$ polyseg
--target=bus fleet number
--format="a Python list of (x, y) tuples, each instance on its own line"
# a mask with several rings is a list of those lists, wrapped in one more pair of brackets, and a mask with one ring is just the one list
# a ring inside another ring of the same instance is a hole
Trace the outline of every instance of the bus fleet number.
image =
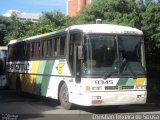
[(96, 79), (95, 84), (113, 84), (113, 80), (97, 80)]

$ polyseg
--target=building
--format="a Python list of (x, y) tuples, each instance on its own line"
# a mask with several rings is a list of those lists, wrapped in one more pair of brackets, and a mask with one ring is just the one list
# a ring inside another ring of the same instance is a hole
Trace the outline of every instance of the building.
[(90, 4), (92, 4), (90, 3), (94, 0), (67, 0), (67, 15), (73, 17), (71, 16), (76, 16), (79, 11), (84, 7)]
[(38, 22), (40, 17), (40, 14), (34, 13), (29, 13), (21, 12), (17, 10), (8, 10), (7, 13), (3, 14), (3, 16), (9, 17), (14, 13), (18, 14), (17, 15), (17, 18), (20, 20), (31, 20), (33, 22)]

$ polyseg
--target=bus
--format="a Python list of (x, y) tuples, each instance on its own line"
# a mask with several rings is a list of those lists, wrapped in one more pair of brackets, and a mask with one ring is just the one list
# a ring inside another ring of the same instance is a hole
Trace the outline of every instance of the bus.
[(0, 46), (0, 88), (2, 88), (7, 87), (7, 83), (6, 72), (6, 64), (7, 50), (8, 49), (7, 46)]
[(30, 93), (59, 100), (64, 109), (71, 109), (74, 105), (89, 106), (111, 106), (131, 104), (146, 104), (147, 92), (146, 87), (147, 83), (146, 70), (144, 40), (142, 31), (135, 28), (125, 26), (109, 24), (83, 24), (81, 25), (74, 25), (65, 29), (31, 37), (18, 41), (11, 41), (8, 45), (9, 53), (7, 63), (7, 69), (9, 81), (9, 87), (18, 91)]

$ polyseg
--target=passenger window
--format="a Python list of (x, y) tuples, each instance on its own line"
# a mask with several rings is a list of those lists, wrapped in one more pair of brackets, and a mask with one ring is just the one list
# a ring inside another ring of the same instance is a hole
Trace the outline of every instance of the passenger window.
[(32, 45), (31, 54), (33, 58), (41, 57), (40, 56), (40, 42), (33, 42)]
[(50, 39), (51, 40), (47, 40), (47, 57), (51, 57), (52, 53), (52, 40)]
[(42, 57), (51, 57), (52, 51), (52, 40), (50, 39), (48, 40), (46, 40), (42, 41), (42, 52), (41, 53)]
[(27, 61), (30, 57), (30, 51), (29, 53), (30, 49), (30, 44), (28, 42), (27, 47), (25, 52), (26, 56)]
[(58, 38), (55, 38), (54, 41), (54, 55), (57, 56), (58, 54)]
[(54, 39), (54, 55), (57, 56), (62, 56), (66, 54), (65, 46), (66, 42), (66, 36), (61, 36), (63, 37), (58, 37)]
[(66, 52), (65, 47), (66, 36), (64, 36), (60, 38), (60, 48), (59, 46), (60, 51), (59, 55), (65, 55), (65, 50)]
[(42, 52), (41, 53), (42, 57), (45, 57), (47, 53), (47, 41), (45, 40), (43, 41), (42, 42)]

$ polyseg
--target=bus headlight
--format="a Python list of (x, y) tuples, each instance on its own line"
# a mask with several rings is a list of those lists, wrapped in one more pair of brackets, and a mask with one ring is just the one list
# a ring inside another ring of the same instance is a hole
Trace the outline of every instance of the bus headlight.
[(102, 86), (95, 86), (91, 88), (93, 89), (91, 90), (102, 90)]
[(140, 86), (135, 86), (135, 89), (141, 89), (145, 90), (146, 89), (146, 85), (142, 85)]

